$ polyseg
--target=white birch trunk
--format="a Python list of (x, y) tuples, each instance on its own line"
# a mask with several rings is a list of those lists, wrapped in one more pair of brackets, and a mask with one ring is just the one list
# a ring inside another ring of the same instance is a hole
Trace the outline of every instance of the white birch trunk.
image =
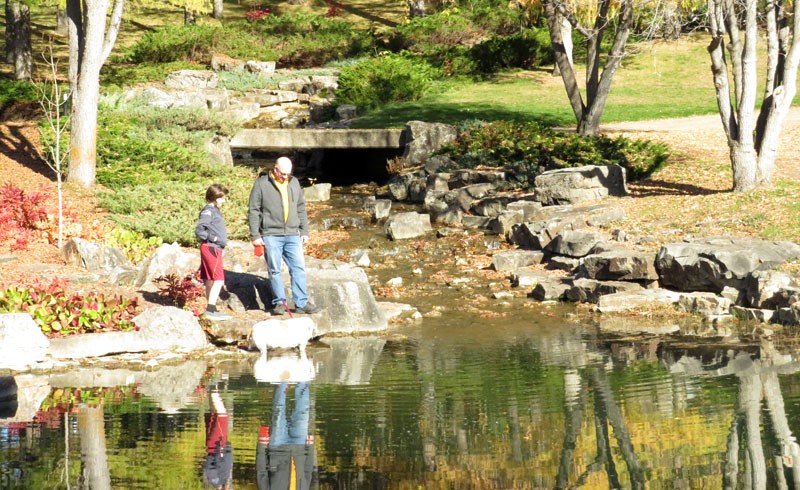
[(68, 181), (77, 183), (86, 188), (94, 186), (96, 174), (96, 157), (97, 111), (99, 96), (99, 79), (105, 35), (106, 14), (109, 6), (108, 0), (84, 0), (84, 36), (83, 51), (80, 55), (79, 70), (77, 74), (77, 91), (73, 95), (71, 121)]

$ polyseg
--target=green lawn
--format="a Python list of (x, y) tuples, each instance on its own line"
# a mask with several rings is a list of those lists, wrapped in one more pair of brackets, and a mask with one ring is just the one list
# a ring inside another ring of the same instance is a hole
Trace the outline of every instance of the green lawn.
[[(616, 74), (602, 120), (606, 122), (676, 117), (714, 113), (717, 109), (706, 47), (709, 39), (698, 34), (678, 41), (631, 44), (631, 53)], [(368, 113), (358, 123), (360, 127), (402, 126), (406, 121), (415, 119), (422, 120), (452, 122), (473, 119), (537, 120), (564, 126), (574, 125), (575, 121), (561, 78), (552, 76), (552, 66), (536, 71), (519, 71), (502, 73), (490, 80), (474, 82), (467, 80), (446, 82), (419, 101), (391, 105)]]

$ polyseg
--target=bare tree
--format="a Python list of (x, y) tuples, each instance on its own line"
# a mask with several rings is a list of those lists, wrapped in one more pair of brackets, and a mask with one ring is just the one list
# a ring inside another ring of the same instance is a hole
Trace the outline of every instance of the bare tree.
[(212, 15), (213, 19), (223, 19), (224, 15), (224, 11), (223, 0), (213, 0)]
[(43, 158), (54, 172), (57, 179), (58, 213), (58, 247), (61, 248), (63, 244), (63, 166), (64, 156), (61, 149), (61, 143), (66, 132), (68, 118), (63, 114), (69, 95), (69, 90), (64, 91), (58, 79), (58, 61), (53, 57), (52, 46), (48, 46), (48, 52), (43, 55), (45, 62), (49, 69), (49, 80), (38, 86), (40, 92), (39, 101), (53, 137), (53, 142), (50, 148), (50, 158)]
[[(616, 70), (618, 69), (625, 51), (632, 21), (632, 0), (621, 0), (615, 7), (618, 12), (615, 19), (608, 18), (612, 5), (612, 0), (597, 0), (596, 13), (593, 26), (589, 27), (581, 24), (573, 7), (561, 0), (542, 0), (556, 60), (577, 124), (578, 133), (585, 136), (596, 135)], [(565, 31), (562, 26), (564, 19), (587, 40), (586, 83), (586, 99), (583, 98), (571, 60), (571, 49), (566, 49), (569, 44), (564, 37)], [(600, 60), (603, 41), (608, 31), (613, 31), (614, 35), (602, 72), (600, 72)]]
[(124, 4), (124, 0), (114, 0), (109, 23), (107, 29), (106, 18), (109, 10), (110, 0), (67, 0), (66, 9), (68, 20), (69, 42), (69, 76), (72, 99), (70, 122), (70, 140), (68, 181), (77, 183), (87, 188), (94, 186), (96, 177), (96, 155), (97, 111), (99, 96), (99, 80), (100, 70), (112, 49), (119, 31)]
[[(712, 64), (712, 72), (720, 115), (729, 148), (733, 174), (733, 191), (746, 192), (759, 188), (770, 188), (778, 149), (781, 127), (796, 93), (797, 74), (800, 58), (800, 2), (787, 3), (782, 0), (768, 0), (761, 2), (754, 0), (707, 0), (712, 39), (708, 48)], [(758, 115), (755, 110), (758, 87), (757, 40), (759, 36), (758, 27), (762, 21), (766, 26), (766, 48), (767, 54), (766, 83)], [(732, 76), (733, 87), (728, 83)], [(792, 6), (793, 12), (787, 11)]]

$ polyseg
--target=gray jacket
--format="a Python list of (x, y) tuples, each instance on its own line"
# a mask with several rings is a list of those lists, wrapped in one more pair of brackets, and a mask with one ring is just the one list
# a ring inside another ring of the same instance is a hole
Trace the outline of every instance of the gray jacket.
[(293, 235), (308, 236), (309, 230), (305, 202), (302, 189), (296, 177), (290, 177), (288, 188), (289, 198), (289, 207), (288, 220), (284, 223), (284, 216), (283, 205), (280, 192), (272, 178), (271, 174), (267, 173), (258, 177), (254, 184), (249, 197), (249, 208), (248, 217), (250, 238), (254, 239), (265, 236), (282, 236)]
[(197, 224), (195, 230), (196, 237), (202, 242), (221, 249), (227, 245), (227, 237), (226, 226), (220, 210), (212, 204), (207, 204), (200, 212)]

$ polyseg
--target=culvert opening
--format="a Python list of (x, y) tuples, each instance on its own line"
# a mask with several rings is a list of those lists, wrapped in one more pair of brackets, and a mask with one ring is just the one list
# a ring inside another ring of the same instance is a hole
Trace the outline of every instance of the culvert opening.
[(232, 150), (235, 164), (269, 168), (279, 156), (289, 156), (293, 161), (295, 166), (294, 175), (304, 183), (315, 182), (325, 182), (337, 186), (347, 186), (355, 184), (373, 182), (383, 186), (388, 180), (387, 162), (402, 155), (403, 150), (395, 148), (373, 148), (339, 149), (325, 149), (282, 151), (256, 150)]

